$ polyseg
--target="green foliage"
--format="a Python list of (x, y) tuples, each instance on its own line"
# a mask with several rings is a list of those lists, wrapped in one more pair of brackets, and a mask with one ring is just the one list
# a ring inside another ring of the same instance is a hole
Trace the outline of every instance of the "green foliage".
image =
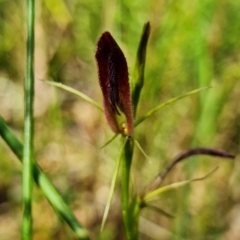
[(32, 209), (33, 169), (32, 164), (33, 159), (34, 147), (33, 143), (34, 135), (34, 119), (33, 121), (34, 91), (35, 84), (34, 77), (34, 51), (35, 23), (35, 0), (28, 0), (27, 3), (27, 56), (26, 77), (24, 86), (24, 97), (25, 101), (24, 103), (25, 107), (24, 126), (24, 136), (23, 155), (22, 190), (23, 208), (22, 231), (22, 240), (32, 240)]
[[(36, 184), (40, 187), (46, 198), (52, 206), (56, 212), (58, 214), (67, 222), (75, 233), (78, 239), (89, 239), (86, 231), (77, 220), (71, 211), (65, 203), (62, 198), (46, 176), (42, 171), (40, 167), (34, 161), (32, 157), (32, 167), (31, 165), (33, 175), (31, 177), (35, 179)], [(0, 115), (0, 134), (3, 139), (10, 148), (13, 151), (20, 161), (23, 161), (23, 146), (7, 126)], [(31, 238), (31, 233), (32, 235), (31, 229), (22, 229), (28, 232), (23, 232), (25, 238), (26, 237)], [(24, 214), (24, 218), (26, 217)]]
[[(150, 109), (175, 97), (196, 89), (211, 86), (212, 88), (185, 98), (161, 110), (135, 129), (134, 136), (151, 160), (147, 159), (138, 148), (134, 149), (132, 167), (134, 175), (130, 189), (134, 186), (137, 193), (143, 193), (144, 188), (175, 155), (191, 147), (202, 146), (218, 148), (237, 153), (239, 148), (239, 111), (238, 106), (240, 67), (239, 57), (240, 45), (238, 34), (240, 28), (239, 1), (232, 0), (220, 1), (201, 0), (193, 1), (124, 1), (56, 1), (50, 0), (36, 2), (35, 76), (36, 80), (35, 119), (35, 159), (74, 210), (77, 219), (88, 228), (93, 239), (121, 239), (120, 191), (117, 185), (104, 230), (99, 237), (99, 231), (119, 148), (121, 144), (115, 140), (103, 149), (98, 149), (112, 137), (102, 113), (84, 101), (67, 92), (57, 90), (38, 80), (52, 79), (80, 91), (93, 99), (100, 105), (102, 100), (101, 94), (97, 81), (97, 70), (94, 58), (97, 40), (103, 31), (108, 30), (115, 36), (127, 59), (131, 80), (134, 75), (135, 59), (143, 24), (148, 21), (151, 23), (151, 33), (148, 43), (145, 68), (145, 80), (138, 106), (138, 117), (144, 116)], [(156, 202), (157, 207), (173, 214), (175, 218), (169, 219), (146, 209), (141, 214), (141, 218), (148, 219), (156, 225), (139, 226), (140, 239), (161, 239), (161, 225), (170, 232), (169, 239), (225, 239), (238, 240), (240, 236), (233, 231), (239, 212), (236, 201), (239, 197), (239, 173), (237, 163), (235, 167), (228, 162), (220, 162), (218, 171), (206, 181), (194, 184), (181, 190), (171, 192), (161, 201)], [(23, 82), (25, 78), (26, 58), (26, 5), (18, 1), (0, 1), (0, 103), (1, 115), (21, 139), (23, 126)], [(21, 182), (17, 177), (21, 169), (3, 142), (0, 146), (1, 158), (0, 208), (4, 210), (0, 217), (0, 232), (4, 239), (20, 239), (19, 230), (21, 206), (19, 198)], [(34, 238), (43, 239), (73, 239), (72, 233), (54, 215), (39, 192), (34, 190)], [(214, 161), (209, 161), (208, 157), (198, 157), (199, 161), (187, 161), (176, 168), (165, 180), (165, 185), (202, 176), (215, 167)]]

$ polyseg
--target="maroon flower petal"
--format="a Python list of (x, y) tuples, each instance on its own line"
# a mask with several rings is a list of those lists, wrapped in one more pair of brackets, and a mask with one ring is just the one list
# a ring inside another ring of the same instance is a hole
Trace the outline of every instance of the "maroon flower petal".
[(122, 128), (118, 124), (116, 116), (120, 115), (120, 111), (124, 114), (126, 119), (127, 125), (127, 130), (126, 134), (131, 135), (133, 131), (133, 110), (129, 84), (128, 71), (127, 63), (123, 53), (118, 45), (109, 32), (104, 32), (98, 42), (97, 47), (97, 51), (95, 56), (98, 64), (99, 81), (103, 95), (104, 109), (107, 120), (112, 130), (116, 133), (123, 133)]

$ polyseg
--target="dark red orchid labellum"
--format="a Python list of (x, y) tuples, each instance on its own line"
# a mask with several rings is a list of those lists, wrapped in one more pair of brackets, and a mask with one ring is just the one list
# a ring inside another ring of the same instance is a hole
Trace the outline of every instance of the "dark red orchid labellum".
[[(97, 45), (97, 51), (95, 56), (98, 64), (99, 81), (103, 95), (104, 109), (106, 118), (113, 132), (118, 133), (124, 133), (130, 136), (133, 132), (133, 109), (130, 91), (127, 62), (124, 55), (122, 51), (118, 45), (109, 32), (104, 32), (100, 38)], [(117, 119), (117, 115), (121, 115), (121, 111), (125, 116), (127, 127), (125, 130), (118, 124)]]

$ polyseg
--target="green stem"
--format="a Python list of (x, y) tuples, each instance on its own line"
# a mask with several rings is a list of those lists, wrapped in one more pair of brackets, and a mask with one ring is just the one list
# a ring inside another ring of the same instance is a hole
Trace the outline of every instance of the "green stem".
[(28, 0), (27, 4), (28, 8), (28, 18), (27, 27), (28, 31), (27, 50), (27, 70), (25, 84), (25, 112), (24, 135), (24, 139), (23, 162), (23, 174), (22, 172), (23, 180), (23, 192), (22, 190), (23, 198), (23, 211), (22, 234), (22, 240), (30, 240), (32, 235), (32, 218), (31, 214), (32, 192), (32, 170), (33, 144), (33, 113), (34, 91), (34, 0)]
[[(42, 171), (38, 164), (33, 161), (33, 176), (35, 181), (40, 188), (47, 199), (54, 209), (69, 225), (75, 233), (78, 240), (89, 240), (87, 230), (83, 228), (74, 215), (59, 193), (56, 189), (52, 184), (48, 178)], [(21, 162), (22, 161), (23, 155), (23, 146), (20, 141), (19, 141), (8, 127), (3, 118), (0, 115), (0, 134), (3, 139), (15, 154)]]
[(122, 200), (122, 215), (127, 239), (129, 240), (134, 239), (133, 236), (133, 232), (134, 226), (131, 224), (133, 224), (131, 220), (132, 218), (129, 203), (129, 193), (130, 173), (131, 167), (133, 152), (133, 139), (129, 136), (125, 145), (124, 153), (124, 157), (122, 161), (122, 194), (121, 192)]

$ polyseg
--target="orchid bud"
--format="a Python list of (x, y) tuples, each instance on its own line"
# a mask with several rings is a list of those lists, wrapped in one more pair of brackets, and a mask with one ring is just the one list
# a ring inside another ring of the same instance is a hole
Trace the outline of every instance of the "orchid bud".
[[(103, 96), (104, 111), (108, 123), (113, 132), (117, 133), (121, 133), (130, 136), (133, 132), (134, 125), (133, 114), (133, 107), (131, 98), (127, 63), (124, 55), (122, 51), (118, 45), (109, 32), (104, 32), (100, 38), (97, 45), (97, 51), (95, 56), (97, 61), (98, 67), (99, 81)], [(125, 130), (122, 126), (120, 126), (117, 120), (117, 115), (121, 115), (122, 112), (125, 117), (126, 122), (126, 126)]]

